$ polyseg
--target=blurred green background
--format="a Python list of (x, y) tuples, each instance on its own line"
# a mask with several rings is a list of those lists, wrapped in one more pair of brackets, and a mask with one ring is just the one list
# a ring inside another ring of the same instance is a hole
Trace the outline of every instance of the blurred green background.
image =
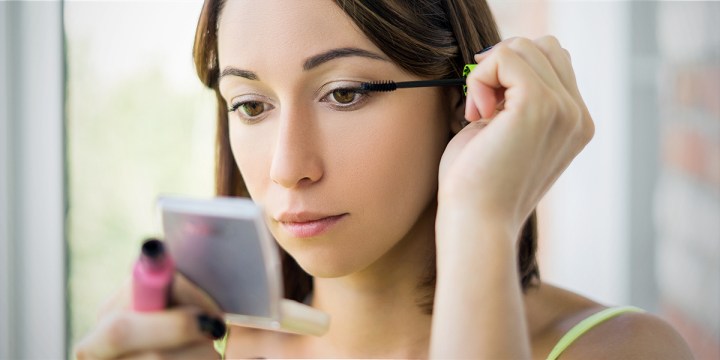
[(150, 3), (146, 2), (66, 2), (65, 17), (67, 53), (67, 82), (68, 199), (70, 343), (76, 344), (93, 326), (99, 307), (129, 276), (132, 264), (139, 252), (139, 245), (145, 237), (162, 234), (154, 200), (161, 194), (178, 194), (194, 196), (211, 196), (213, 191), (214, 95), (196, 79), (192, 59), (192, 49), (194, 30), (201, 2)]

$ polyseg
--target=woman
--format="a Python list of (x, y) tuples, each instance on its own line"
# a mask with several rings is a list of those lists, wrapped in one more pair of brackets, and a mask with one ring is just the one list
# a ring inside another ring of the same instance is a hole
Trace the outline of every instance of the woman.
[[(576, 86), (569, 55), (554, 38), (500, 40), (486, 3), (474, 0), (368, 1), (335, 0), (291, 1), (207, 0), (200, 18), (195, 41), (195, 61), (200, 79), (218, 95), (218, 141), (217, 194), (250, 197), (264, 208), (269, 228), (283, 249), (286, 295), (329, 313), (333, 319), (329, 333), (319, 338), (232, 327), (220, 350), (227, 357), (541, 358), (562, 356), (566, 358), (690, 358), (689, 350), (675, 331), (657, 317), (624, 309), (602, 315), (581, 338), (577, 327), (567, 339), (559, 341), (575, 324), (605, 309), (601, 304), (541, 282), (535, 260), (535, 207), (542, 196), (592, 137), (595, 128)], [(76, 348), (79, 358), (145, 357), (153, 354), (181, 358), (217, 357), (210, 340), (226, 333), (213, 303), (180, 277), (173, 292), (178, 306), (161, 313), (139, 314), (126, 311), (126, 290), (112, 302), (99, 326)], [(467, 97), (460, 88), (429, 87), (385, 92), (360, 91), (360, 82), (389, 80), (400, 81), (459, 77), (465, 63), (479, 64), (467, 77)]]

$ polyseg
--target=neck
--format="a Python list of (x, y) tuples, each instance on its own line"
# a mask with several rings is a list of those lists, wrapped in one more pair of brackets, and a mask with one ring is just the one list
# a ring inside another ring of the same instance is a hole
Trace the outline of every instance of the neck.
[(313, 305), (331, 315), (332, 325), (327, 335), (317, 339), (314, 348), (334, 352), (329, 356), (369, 357), (396, 357), (409, 358), (426, 357), (430, 336), (431, 318), (418, 304), (427, 299), (427, 291), (419, 287), (426, 277), (430, 267), (434, 265), (434, 246), (435, 204), (431, 203), (407, 235), (380, 259), (364, 270), (342, 278), (315, 278)]

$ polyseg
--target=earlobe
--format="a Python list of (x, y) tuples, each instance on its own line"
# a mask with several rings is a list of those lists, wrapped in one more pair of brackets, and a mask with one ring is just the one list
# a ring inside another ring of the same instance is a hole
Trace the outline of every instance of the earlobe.
[(468, 123), (465, 119), (465, 97), (461, 89), (452, 88), (446, 93), (448, 97), (449, 113), (448, 119), (450, 131), (453, 135), (458, 133)]

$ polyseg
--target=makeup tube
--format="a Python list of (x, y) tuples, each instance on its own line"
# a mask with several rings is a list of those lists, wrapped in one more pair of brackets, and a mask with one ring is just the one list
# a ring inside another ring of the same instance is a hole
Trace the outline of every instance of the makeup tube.
[(132, 290), (133, 310), (143, 312), (162, 310), (168, 306), (172, 281), (174, 274), (174, 262), (166, 250), (162, 241), (155, 239), (149, 239), (143, 243), (140, 257), (136, 262), (133, 268)]

